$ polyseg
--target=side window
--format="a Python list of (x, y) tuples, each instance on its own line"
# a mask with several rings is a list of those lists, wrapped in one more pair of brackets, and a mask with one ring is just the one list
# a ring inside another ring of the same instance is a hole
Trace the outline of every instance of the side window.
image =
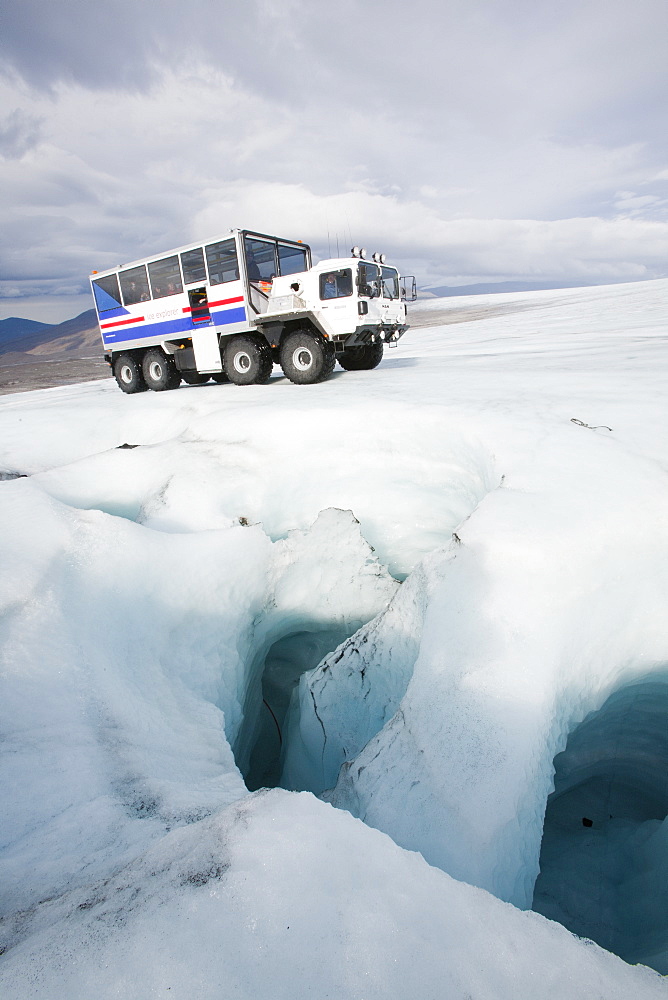
[(279, 273), (276, 259), (276, 245), (267, 241), (245, 237), (244, 244), (248, 277), (250, 281), (270, 281)]
[(352, 295), (352, 273), (350, 268), (322, 273), (320, 277), (320, 298), (323, 299), (346, 297)]
[(206, 281), (206, 271), (204, 263), (204, 254), (202, 248), (198, 248), (184, 252), (180, 255), (183, 274), (183, 280), (186, 285), (197, 282), (200, 283)]
[(239, 279), (239, 269), (234, 239), (228, 239), (205, 247), (206, 258), (209, 274), (209, 280), (211, 284), (219, 284)]
[(123, 295), (124, 304), (127, 306), (150, 300), (151, 297), (145, 265), (141, 265), (136, 267), (120, 272), (120, 282)]
[(96, 279), (92, 282), (95, 299), (98, 311), (100, 314), (104, 312), (113, 310), (121, 306), (121, 301), (117, 274), (107, 276)]
[(175, 255), (149, 264), (148, 268), (151, 286), (154, 298), (159, 298), (177, 294), (183, 291), (178, 256)]
[(278, 243), (278, 255), (281, 275), (288, 275), (305, 271), (307, 267), (306, 260), (306, 250), (302, 248), (293, 246), (283, 245)]

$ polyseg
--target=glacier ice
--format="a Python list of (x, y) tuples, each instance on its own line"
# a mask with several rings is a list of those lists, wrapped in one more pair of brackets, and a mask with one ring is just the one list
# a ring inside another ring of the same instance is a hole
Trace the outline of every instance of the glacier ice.
[(668, 909), (665, 897), (668, 875), (668, 669), (658, 666), (649, 676), (616, 690), (597, 711), (589, 715), (569, 736), (565, 749), (555, 758), (555, 789), (548, 798), (541, 849), (540, 870), (534, 892), (533, 909), (569, 927), (577, 935), (590, 938), (632, 963), (641, 962), (668, 974)]
[(181, 1000), (255, 999), (300, 1000), (330, 996), (342, 1000), (384, 1000), (388, 997), (474, 997), (484, 1000), (571, 1000), (582, 995), (616, 1000), (665, 998), (665, 983), (648, 969), (636, 969), (535, 913), (524, 913), (427, 865), (419, 855), (401, 850), (386, 836), (307, 794), (294, 794), (279, 789), (254, 793), (209, 817), (166, 834), (126, 865), (16, 916), (17, 941), (0, 960), (0, 987), (8, 998), (66, 997), (71, 1000), (118, 996), (133, 1000), (176, 995)]
[[(599, 447), (588, 440), (577, 444), (590, 454), (588, 473), (580, 472), (581, 493), (559, 498), (549, 515), (533, 495), (502, 488), (488, 495), (452, 543), (425, 560), (415, 578), (420, 594), (401, 606), (410, 576), (388, 610), (301, 682), (299, 730), (307, 752), (301, 756), (302, 786), (318, 791), (343, 765), (327, 798), (449, 873), (524, 908), (530, 907), (539, 870), (545, 808), (552, 789), (554, 760), (583, 720), (592, 712), (609, 719), (606, 701), (646, 680), (647, 668), (658, 685), (668, 643), (664, 608), (668, 594), (668, 541), (663, 514), (664, 472), (656, 467), (629, 468), (627, 483), (612, 485), (594, 456)], [(653, 725), (636, 724), (636, 734), (644, 728), (654, 757), (638, 755), (632, 781), (639, 786), (664, 787), (662, 803), (644, 818), (660, 824), (666, 815), (665, 756), (658, 734), (667, 730), (666, 703), (659, 699)], [(627, 952), (664, 967), (661, 951), (667, 940), (665, 921), (654, 917), (663, 904), (656, 887), (624, 933), (645, 935), (653, 944)], [(388, 698), (384, 668), (392, 661), (387, 646), (399, 651), (395, 615), (403, 616), (413, 640), (400, 663), (398, 689)], [(642, 487), (646, 523), (627, 520), (628, 501)], [(594, 920), (572, 921), (581, 932), (601, 938)], [(655, 856), (663, 827), (648, 844), (646, 858)], [(628, 897), (618, 904), (618, 912), (629, 906)], [(546, 840), (553, 812), (548, 808)], [(565, 867), (552, 877), (563, 880)], [(651, 922), (651, 934), (640, 927)]]
[(2, 786), (11, 790), (12, 806), (3, 823), (1, 865), (8, 904), (19, 909), (103, 870), (111, 857), (128, 858), (161, 831), (197, 820), (247, 793), (237, 766), (246, 774), (262, 725), (262, 668), (269, 652), (296, 635), (309, 633), (319, 655), (322, 637), (329, 648), (361, 626), (387, 604), (398, 585), (377, 560), (350, 511), (325, 510), (309, 529), (296, 529), (274, 544), (257, 525), (188, 534), (162, 533), (98, 511), (76, 511), (44, 495), (29, 478), (4, 485), (0, 497), (0, 516), (15, 529), (0, 539), (0, 562), (15, 569), (0, 585), (4, 613), (2, 650), (3, 698), (0, 708), (5, 753), (0, 756)]
[[(20, 996), (262, 997), (447, 995), (512, 1000), (518, 997), (665, 997), (665, 981), (592, 944), (597, 939), (627, 958), (665, 968), (666, 826), (660, 794), (665, 667), (668, 662), (666, 472), (664, 284), (540, 294), (512, 314), (413, 335), (407, 365), (392, 354), (375, 373), (353, 373), (301, 392), (279, 380), (244, 392), (219, 387), (127, 399), (106, 383), (0, 398), (0, 466), (29, 476), (0, 482), (1, 840), (2, 899), (0, 992)], [(594, 858), (596, 895), (585, 890), (585, 853)], [(583, 940), (528, 907), (533, 904), (591, 939)], [(247, 791), (274, 781), (308, 793)]]

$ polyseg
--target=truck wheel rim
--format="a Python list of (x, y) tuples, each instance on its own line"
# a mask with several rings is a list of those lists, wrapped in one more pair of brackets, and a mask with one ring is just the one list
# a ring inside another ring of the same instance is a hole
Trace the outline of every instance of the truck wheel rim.
[(127, 364), (123, 364), (120, 369), (120, 377), (122, 381), (126, 384), (130, 384), (133, 379), (133, 372), (131, 366)]
[(251, 366), (251, 359), (248, 353), (240, 352), (234, 356), (233, 365), (236, 371), (242, 374), (247, 373)]
[(160, 363), (156, 361), (152, 361), (149, 367), (150, 376), (152, 380), (157, 381), (161, 379), (162, 373), (162, 367)]
[(302, 346), (294, 350), (292, 357), (293, 364), (295, 368), (301, 371), (307, 371), (313, 366), (313, 356), (310, 350), (306, 347)]

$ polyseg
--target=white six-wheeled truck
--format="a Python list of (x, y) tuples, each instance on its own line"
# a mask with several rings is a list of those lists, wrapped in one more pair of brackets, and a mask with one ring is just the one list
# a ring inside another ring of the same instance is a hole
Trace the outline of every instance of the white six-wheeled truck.
[(105, 354), (120, 388), (127, 393), (178, 388), (182, 380), (196, 385), (211, 380), (245, 385), (268, 382), (275, 362), (293, 383), (308, 384), (322, 381), (330, 375), (337, 360), (346, 370), (370, 370), (381, 362), (384, 346), (394, 347), (407, 328), (405, 302), (415, 300), (415, 278), (400, 277), (396, 268), (386, 265), (384, 256), (376, 254), (368, 261), (363, 250), (353, 248), (349, 257), (331, 259), (312, 265), (310, 248), (302, 243), (235, 229), (213, 242), (198, 243), (91, 275), (91, 281)]

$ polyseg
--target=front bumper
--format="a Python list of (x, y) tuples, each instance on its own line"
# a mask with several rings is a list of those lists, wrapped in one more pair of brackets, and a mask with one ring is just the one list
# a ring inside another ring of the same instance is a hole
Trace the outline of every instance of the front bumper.
[(383, 342), (395, 345), (408, 328), (408, 324), (388, 323), (378, 323), (360, 325), (352, 334), (335, 338), (337, 345), (341, 343), (343, 348), (352, 348), (378, 342)]

